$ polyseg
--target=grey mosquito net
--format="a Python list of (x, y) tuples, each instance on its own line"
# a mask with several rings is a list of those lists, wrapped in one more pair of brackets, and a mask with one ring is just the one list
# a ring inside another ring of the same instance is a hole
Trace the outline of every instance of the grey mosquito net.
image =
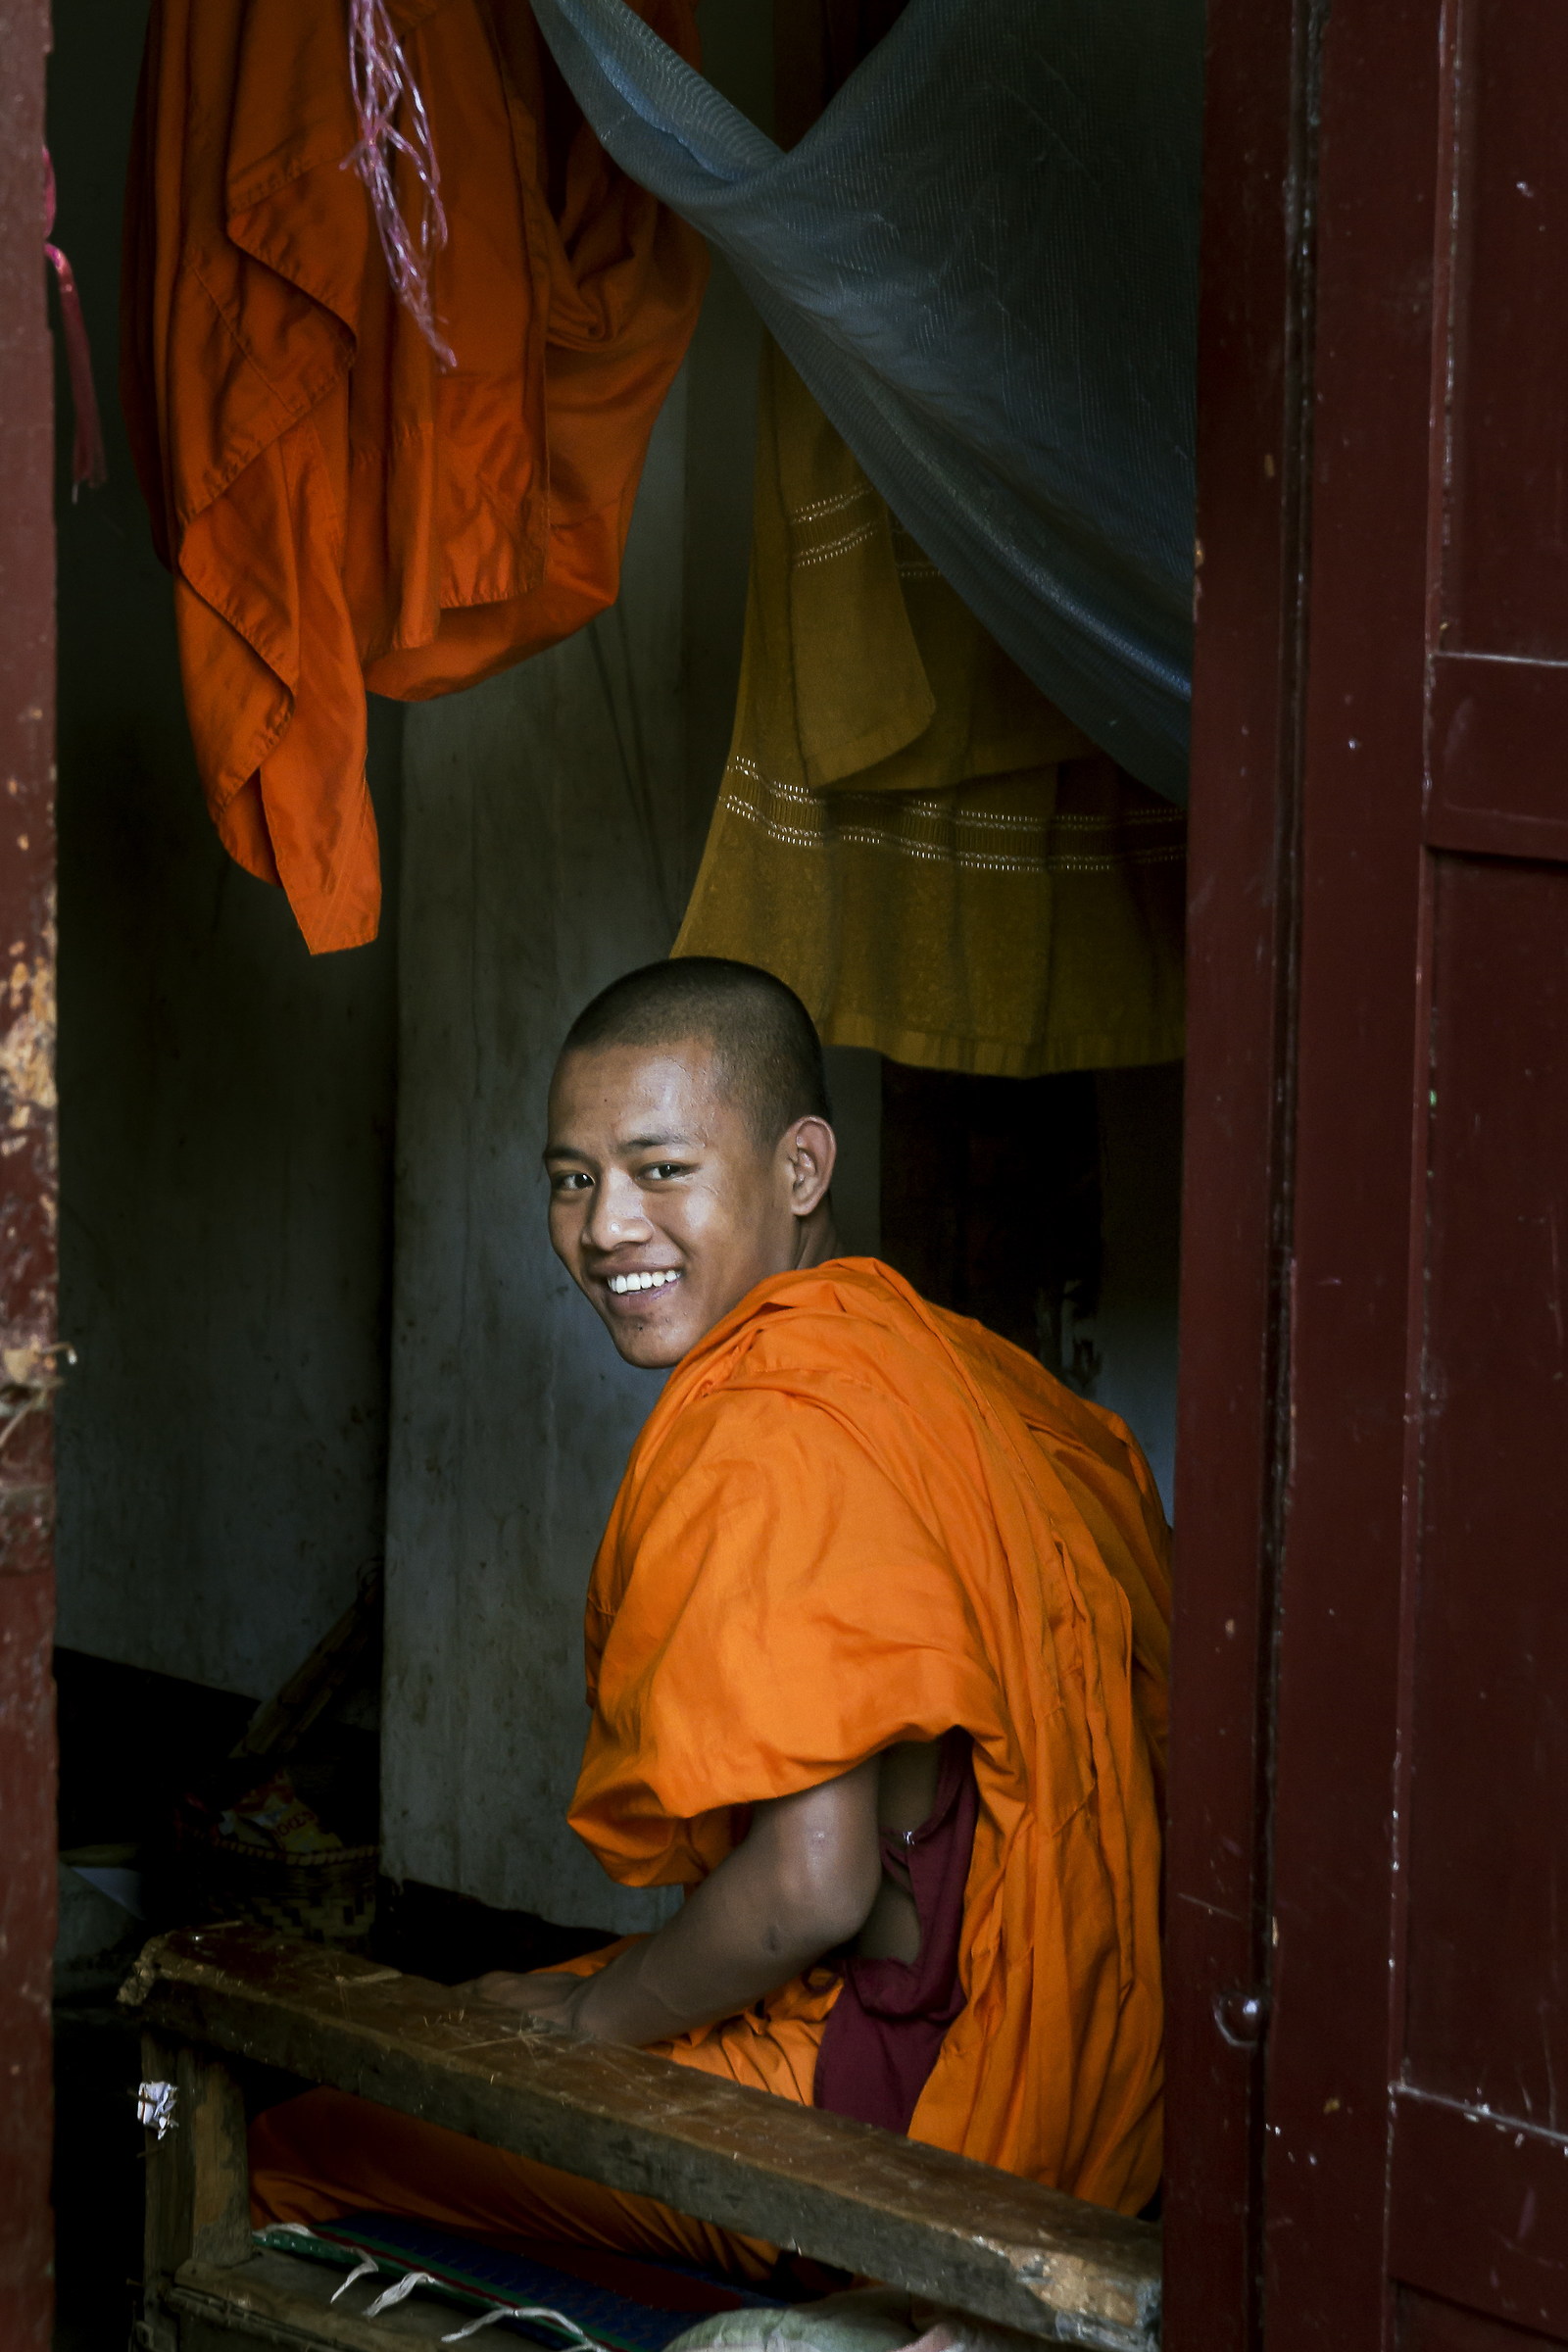
[(771, 333), (897, 514), (995, 636), (1049, 696), (1134, 774), (1172, 799), (1185, 799), (1192, 591), (1194, 382), (1202, 49), (1202, 0), (914, 0), (793, 150), (783, 153), (616, 0), (532, 0), (539, 25), (596, 132), (626, 171), (694, 223), (732, 263)]

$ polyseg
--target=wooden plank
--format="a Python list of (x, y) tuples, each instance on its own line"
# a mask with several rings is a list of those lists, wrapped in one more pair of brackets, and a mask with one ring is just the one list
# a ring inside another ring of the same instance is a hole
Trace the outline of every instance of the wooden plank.
[(389, 2346), (438, 2343), (444, 2333), (464, 2326), (466, 2316), (455, 2304), (418, 2294), (368, 2322), (363, 2310), (389, 2281), (385, 2275), (351, 2287), (345, 2302), (333, 2307), (330, 2297), (343, 2288), (347, 2274), (279, 2253), (262, 2252), (239, 2268), (214, 2268), (192, 2261), (179, 2272), (166, 2300), (180, 2322), (180, 2352), (198, 2352), (210, 2342), (229, 2346), (235, 2337), (306, 2347), (308, 2352), (389, 2352)]
[(147, 2322), (155, 2346), (174, 2341), (166, 2317), (169, 2283), (173, 2275), (193, 2260), (213, 2270), (248, 2262), (254, 2250), (249, 2212), (245, 2115), (242, 2090), (226, 2067), (205, 2051), (150, 2032), (142, 2043), (142, 2082), (173, 2084), (172, 2126), (160, 2137), (150, 2127), (146, 2134), (144, 2271)]
[(656, 2195), (694, 2215), (1041, 2337), (1102, 2347), (1103, 2352), (1149, 2352), (1158, 2338), (1160, 2235), (1154, 2228), (950, 2154), (705, 2076), (646, 2053), (520, 2024), (510, 2011), (456, 2001), (449, 1989), (352, 1957), (244, 1927), (216, 1927), (153, 1940), (121, 1998), (140, 2002), (157, 2032), (238, 2053), (623, 2190)]
[[(423, 2289), (370, 2321), (364, 2314), (390, 2280), (386, 2273), (347, 2285), (346, 2272), (267, 2248), (239, 2268), (216, 2269), (190, 2262), (176, 2276), (167, 2301), (180, 2323), (178, 2352), (228, 2352), (235, 2336), (302, 2348), (304, 2352), (388, 2352), (388, 2344), (432, 2344), (465, 2323), (464, 2308)], [(910, 2336), (944, 2326), (952, 2331), (957, 2352), (1028, 2352), (1030, 2339), (942, 2307), (914, 2301), (908, 2311)], [(767, 2332), (780, 2314), (763, 2310), (752, 2314), (759, 2335)]]
[(191, 2181), (191, 2259), (211, 2267), (246, 2262), (252, 2253), (246, 2114), (241, 2087), (227, 2069), (197, 2051), (181, 2050), (178, 2075), (181, 2127), (187, 2132)]

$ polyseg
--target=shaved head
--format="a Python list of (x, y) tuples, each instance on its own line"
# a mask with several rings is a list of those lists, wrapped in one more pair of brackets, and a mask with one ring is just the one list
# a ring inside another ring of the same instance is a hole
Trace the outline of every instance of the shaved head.
[(785, 985), (758, 967), (727, 959), (693, 957), (653, 964), (615, 981), (583, 1010), (564, 1041), (552, 1083), (546, 1151), (552, 1245), (629, 1362), (655, 1369), (674, 1364), (762, 1281), (826, 1260), (836, 1252), (830, 1190), (837, 1150), (828, 1108), (820, 1043), (805, 1006)]
[(769, 1150), (788, 1127), (804, 1116), (831, 1120), (820, 1040), (806, 1006), (789, 987), (761, 968), (726, 958), (696, 956), (654, 963), (628, 973), (608, 986), (578, 1015), (564, 1041), (561, 1055), (612, 1048), (661, 1048), (696, 1039), (711, 1050), (720, 1086), (744, 1116), (760, 1149)]

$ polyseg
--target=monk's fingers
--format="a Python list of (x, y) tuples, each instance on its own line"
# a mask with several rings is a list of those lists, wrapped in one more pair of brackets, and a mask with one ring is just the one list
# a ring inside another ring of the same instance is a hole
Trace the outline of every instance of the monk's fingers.
[(514, 2007), (524, 2005), (517, 1997), (517, 1988), (526, 1985), (531, 1980), (509, 1972), (493, 1971), (453, 1987), (454, 1997), (471, 2001), (485, 2001)]
[(577, 1978), (553, 1972), (521, 1975), (495, 1970), (453, 1989), (463, 1999), (487, 2002), (537, 2017), (558, 2020), (581, 1984)]
[(552, 2019), (562, 2019), (584, 1989), (584, 1980), (557, 1972), (543, 1972), (514, 1979), (515, 2002), (533, 2016)]

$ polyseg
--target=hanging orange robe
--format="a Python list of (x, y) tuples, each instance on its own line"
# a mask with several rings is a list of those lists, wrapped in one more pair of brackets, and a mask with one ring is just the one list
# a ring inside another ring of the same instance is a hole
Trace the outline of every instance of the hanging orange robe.
[[(159, 552), (172, 569), (186, 706), (208, 805), (226, 848), (247, 870), (282, 885), (313, 952), (355, 946), (374, 936), (380, 900), (374, 818), (365, 781), (366, 691), (417, 700), (476, 681), (566, 636), (612, 601), (651, 426), (690, 340), (707, 270), (701, 238), (612, 166), (574, 108), (521, 0), (390, 0), (390, 15), (428, 116), (450, 233), (430, 271), (436, 317), (457, 365), (446, 369), (393, 293), (364, 185), (348, 162), (357, 140), (344, 7), (319, 0), (154, 0), (127, 192), (122, 396)], [(633, 0), (649, 23), (689, 60), (697, 57), (692, 0)], [(404, 173), (404, 216), (417, 220), (417, 187)]]
[[(824, 1783), (899, 1740), (934, 1740), (956, 1725), (971, 1735), (979, 1803), (958, 1957), (964, 2001), (915, 2108), (910, 2135), (1127, 2212), (1143, 2207), (1159, 2180), (1161, 2100), (1160, 1861), (1168, 1612), (1167, 1531), (1151, 1476), (1127, 1428), (976, 1324), (928, 1305), (890, 1268), (862, 1258), (781, 1276), (757, 1289), (676, 1367), (636, 1445), (592, 1575), (586, 1620), (592, 1727), (569, 1819), (613, 1879), (628, 1886), (694, 1885), (729, 1853), (748, 1805)], [(396, 2126), (397, 2151), (418, 2173), (396, 2207), (470, 2229), (571, 2236), (574, 2211), (592, 2242), (712, 2258), (713, 2231), (513, 2158), (466, 2150), (461, 2197), (425, 2126)], [(382, 2202), (395, 2187), (376, 2111), (319, 2092), (259, 2126), (252, 2179), (263, 2211), (297, 2220)], [(836, 1986), (819, 1969), (731, 2019), (660, 2046), (674, 2060), (809, 2103), (816, 2051)], [(755, 2275), (759, 2254), (743, 2244), (732, 2259)]]

